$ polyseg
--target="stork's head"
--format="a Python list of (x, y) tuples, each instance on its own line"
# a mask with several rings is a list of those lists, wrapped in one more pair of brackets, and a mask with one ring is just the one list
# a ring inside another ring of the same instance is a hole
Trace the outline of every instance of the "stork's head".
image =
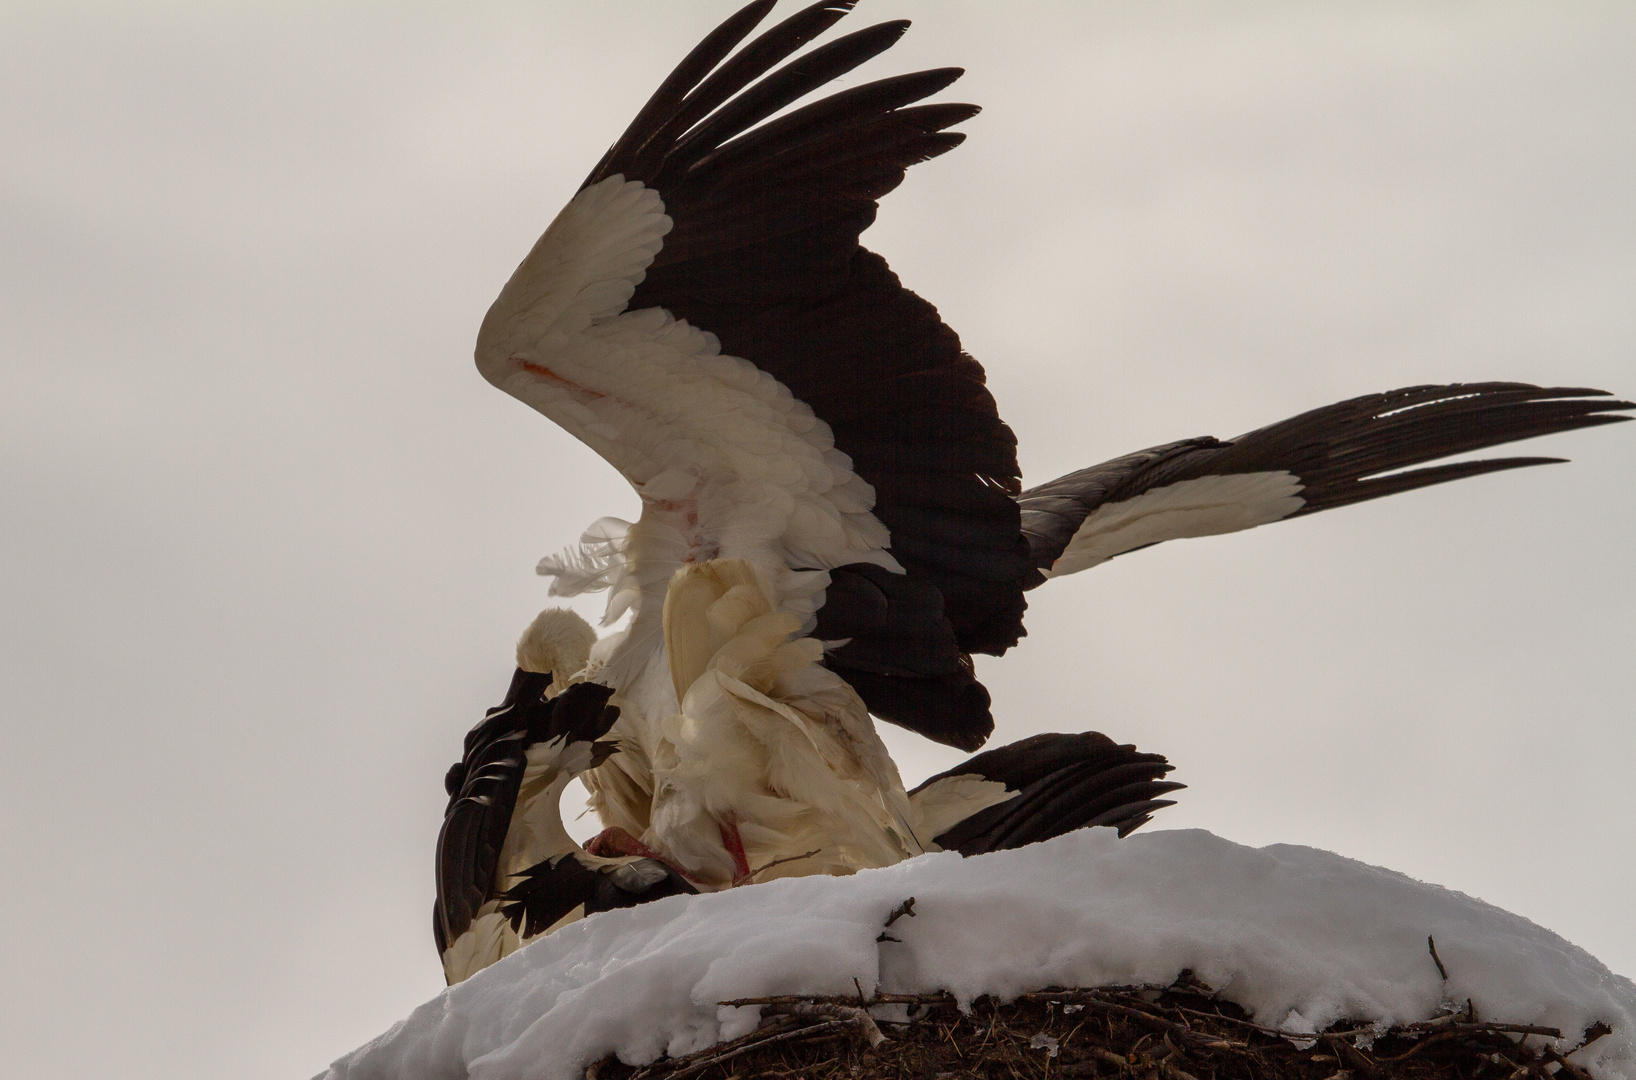
[(518, 640), (516, 652), (518, 668), (526, 672), (551, 675), (552, 694), (561, 692), (569, 683), (570, 679), (585, 668), (591, 649), (597, 640), (596, 632), (583, 618), (571, 610), (563, 608), (547, 608), (536, 617)]

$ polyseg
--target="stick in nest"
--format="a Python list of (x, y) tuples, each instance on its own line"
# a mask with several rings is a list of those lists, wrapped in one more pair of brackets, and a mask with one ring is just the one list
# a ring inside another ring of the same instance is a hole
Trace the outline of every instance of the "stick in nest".
[(1447, 982), (1449, 978), (1448, 972), (1437, 952), (1433, 936), (1429, 934), (1427, 939), (1429, 952), (1437, 967), (1443, 980)]

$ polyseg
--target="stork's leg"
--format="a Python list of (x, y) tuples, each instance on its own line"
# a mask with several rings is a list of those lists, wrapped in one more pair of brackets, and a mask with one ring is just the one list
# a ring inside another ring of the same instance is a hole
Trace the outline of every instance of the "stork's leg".
[(745, 850), (735, 819), (729, 818), (719, 822), (720, 835), (724, 846), (733, 860), (735, 869), (733, 885), (739, 885), (745, 883), (751, 875)]

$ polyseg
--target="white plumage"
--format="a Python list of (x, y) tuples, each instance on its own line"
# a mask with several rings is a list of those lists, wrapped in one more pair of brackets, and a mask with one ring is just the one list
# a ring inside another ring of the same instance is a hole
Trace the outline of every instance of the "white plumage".
[(779, 608), (771, 573), (742, 560), (714, 560), (680, 569), (668, 590), (664, 612), (665, 645), (680, 710), (664, 721), (656, 755), (650, 829), (644, 840), (669, 853), (713, 885), (729, 885), (766, 866), (772, 873), (847, 873), (865, 867), (890, 865), (923, 849), (911, 826), (911, 811), (903, 783), (861, 699), (845, 681), (821, 665), (822, 643), (798, 635), (800, 620)]
[(596, 632), (585, 620), (570, 609), (549, 608), (540, 612), (519, 638), (516, 648), (517, 667), (524, 671), (552, 675), (552, 694), (559, 693), (567, 686), (570, 679), (583, 671), (597, 640)]

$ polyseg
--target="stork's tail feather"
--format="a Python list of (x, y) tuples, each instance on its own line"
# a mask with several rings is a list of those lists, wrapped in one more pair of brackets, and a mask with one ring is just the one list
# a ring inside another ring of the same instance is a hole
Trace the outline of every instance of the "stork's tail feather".
[(1173, 768), (1162, 755), (1137, 751), (1134, 746), (1117, 744), (1098, 732), (1075, 734), (1041, 734), (977, 756), (917, 787), (910, 798), (940, 781), (968, 777), (1001, 783), (1016, 796), (971, 814), (935, 838), (940, 847), (967, 855), (1013, 848), (1049, 839), (1083, 827), (1112, 826), (1123, 836), (1147, 822), (1155, 811), (1174, 802), (1160, 797), (1186, 785), (1162, 779)]

